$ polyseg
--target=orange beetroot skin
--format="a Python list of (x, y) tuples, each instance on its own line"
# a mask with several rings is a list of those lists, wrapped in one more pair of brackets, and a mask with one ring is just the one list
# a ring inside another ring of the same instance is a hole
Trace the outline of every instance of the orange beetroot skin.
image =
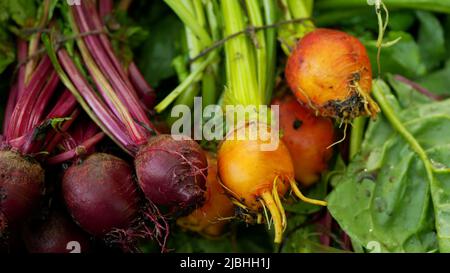
[(115, 229), (125, 229), (131, 226), (137, 216), (139, 208), (138, 204), (139, 200), (139, 195), (137, 191), (137, 186), (133, 179), (133, 174), (131, 166), (121, 159), (108, 154), (97, 153), (90, 156), (79, 165), (74, 165), (67, 170), (64, 175), (62, 185), (63, 194), (68, 210), (76, 222), (86, 231), (95, 236), (103, 236)]
[(303, 37), (298, 43), (288, 60), (285, 71), (286, 79), (292, 91), (299, 101), (309, 106), (320, 115), (348, 120), (363, 115), (369, 115), (373, 116), (379, 111), (377, 106), (370, 96), (372, 80), (372, 73), (370, 61), (365, 48), (358, 39), (344, 32), (330, 29), (316, 29)]
[(282, 132), (282, 140), (288, 148), (290, 154), (294, 165), (295, 175), (295, 179), (304, 186), (309, 186), (319, 180), (321, 173), (327, 169), (327, 163), (333, 153), (333, 149), (328, 147), (333, 144), (335, 140), (334, 127), (332, 122), (329, 118), (318, 117), (309, 109), (299, 104), (295, 98), (291, 95), (287, 95), (283, 97), (275, 99), (271, 105), (279, 105), (280, 113), (280, 128)]

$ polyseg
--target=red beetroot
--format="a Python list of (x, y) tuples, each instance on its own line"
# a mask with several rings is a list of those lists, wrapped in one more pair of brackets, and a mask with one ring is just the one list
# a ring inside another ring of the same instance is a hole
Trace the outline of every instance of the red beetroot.
[(7, 226), (7, 222), (6, 218), (2, 212), (0, 212), (0, 237), (3, 237), (1, 236), (5, 231), (6, 233)]
[[(49, 132), (53, 125), (60, 123), (50, 121), (54, 118), (64, 118), (72, 115), (76, 107), (74, 98), (64, 97), (63, 101), (68, 103), (63, 105), (58, 90), (59, 78), (46, 54), (35, 54), (39, 46), (39, 33), (35, 33), (26, 41), (19, 38), (17, 51), (18, 61), (18, 72), (11, 89), (7, 102), (2, 135), (0, 139), (0, 215), (0, 241), (9, 241), (10, 238), (17, 237), (15, 233), (32, 210), (39, 206), (39, 199), (43, 191), (44, 177), (44, 171), (38, 163), (31, 158), (37, 155), (42, 155), (42, 151), (51, 152), (52, 148), (49, 144), (60, 135), (55, 132)], [(40, 8), (43, 12), (38, 28), (43, 29), (50, 18), (49, 14), (45, 14), (50, 8), (51, 1), (42, 1)], [(29, 26), (35, 26), (37, 18), (29, 18)], [(55, 100), (56, 95), (60, 98)]]
[[(62, 153), (51, 158), (47, 162), (55, 164), (73, 160), (73, 165), (64, 173), (62, 187), (63, 195), (67, 206), (75, 221), (85, 230), (94, 236), (102, 238), (109, 244), (121, 247), (123, 251), (132, 252), (139, 251), (136, 242), (142, 238), (155, 239), (164, 251), (169, 229), (168, 224), (153, 204), (144, 202), (138, 192), (138, 187), (134, 179), (131, 166), (126, 162), (112, 155), (101, 153), (95, 153), (95, 146), (103, 137), (103, 133), (98, 133), (98, 128), (92, 123), (87, 123), (82, 120), (70, 132), (70, 137), (61, 142), (61, 146), (66, 150)], [(79, 160), (88, 157), (84, 162)]]
[(235, 214), (235, 206), (227, 195), (219, 180), (217, 170), (217, 160), (215, 155), (210, 153), (205, 152), (208, 162), (207, 190), (205, 193), (205, 204), (201, 207), (198, 208), (189, 215), (177, 219), (177, 224), (184, 229), (196, 232), (208, 238), (216, 238), (223, 234), (226, 226)]
[[(207, 162), (200, 146), (192, 140), (177, 141), (166, 135), (152, 136), (159, 133), (148, 117), (139, 97), (139, 92), (135, 90), (113, 50), (107, 35), (88, 35), (76, 40), (77, 48), (90, 75), (98, 90), (93, 88), (75, 64), (70, 54), (64, 48), (54, 49), (47, 34), (43, 36), (51, 60), (62, 81), (77, 99), (85, 111), (101, 130), (126, 152), (135, 158), (136, 171), (140, 185), (151, 204), (168, 206), (174, 212), (183, 212), (202, 205), (205, 186), (207, 167)], [(93, 1), (83, 1), (83, 5), (71, 7), (68, 18), (73, 31), (75, 35), (85, 32), (93, 31), (103, 27)]]
[(140, 187), (148, 198), (157, 205), (163, 205), (179, 211), (185, 213), (195, 209), (197, 205), (203, 203), (204, 199), (205, 186), (207, 173), (207, 159), (203, 152), (197, 143), (191, 139), (175, 140), (170, 135), (161, 135), (151, 138), (147, 145), (142, 146), (135, 159), (135, 167), (137, 174)]
[(89, 238), (85, 233), (61, 212), (57, 211), (52, 211), (51, 214), (43, 219), (36, 220), (34, 221), (24, 229), (23, 238), (27, 250), (32, 253), (70, 253), (74, 251), (77, 253), (83, 253), (89, 251)]
[(38, 201), (43, 190), (44, 176), (44, 171), (38, 163), (27, 159), (15, 152), (9, 151), (0, 151), (0, 212), (4, 215), (3, 226), (9, 225), (14, 225), (25, 218), (32, 211), (33, 207)]
[(7, 253), (20, 253), (24, 251), (24, 246), (22, 240), (17, 232), (14, 232), (18, 229), (15, 227), (9, 227), (7, 223), (7, 221), (5, 217), (1, 212), (0, 214), (0, 254)]
[(0, 211), (0, 253), (3, 253), (5, 248), (8, 248), (9, 244), (8, 227), (7, 219), (6, 218), (4, 214)]
[(136, 217), (139, 209), (138, 205), (139, 197), (133, 178), (133, 173), (131, 168), (124, 160), (108, 154), (98, 153), (90, 156), (79, 165), (74, 165), (67, 170), (64, 175), (62, 185), (62, 192), (68, 208), (73, 217), (83, 229), (95, 236), (103, 236), (115, 229), (129, 228)]

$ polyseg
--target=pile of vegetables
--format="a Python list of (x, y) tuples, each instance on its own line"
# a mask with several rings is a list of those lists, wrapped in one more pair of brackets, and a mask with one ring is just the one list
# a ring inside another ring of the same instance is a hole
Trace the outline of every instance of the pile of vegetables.
[(450, 174), (450, 5), (444, 1), (360, 0), (167, 0), (161, 1), (91, 0), (71, 1), (43, 0), (0, 0), (0, 93), (4, 99), (0, 103), (0, 252), (66, 253), (71, 252), (432, 252), (450, 252), (449, 230)]

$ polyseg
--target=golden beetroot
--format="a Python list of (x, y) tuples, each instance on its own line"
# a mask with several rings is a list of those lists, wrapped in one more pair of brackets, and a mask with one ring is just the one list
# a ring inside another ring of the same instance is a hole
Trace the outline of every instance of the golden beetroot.
[(292, 179), (294, 175), (293, 165), (288, 151), (286, 147), (281, 141), (276, 150), (272, 151), (261, 151), (261, 144), (265, 144), (261, 139), (249, 140), (247, 126), (236, 129), (237, 133), (241, 130), (245, 130), (246, 139), (240, 140), (233, 138), (227, 138), (221, 145), (218, 154), (218, 167), (220, 178), (224, 186), (235, 199), (237, 201), (251, 213), (257, 214), (262, 212), (263, 207), (267, 207), (272, 215), (275, 228), (275, 243), (281, 243), (283, 230), (286, 226), (286, 216), (279, 197), (284, 195), (287, 191), (289, 186), (289, 179)]
[[(262, 148), (264, 144), (268, 144), (271, 140), (263, 140), (259, 137), (254, 139), (250, 138), (250, 134), (249, 125), (239, 128), (226, 138), (222, 143), (219, 149), (218, 156), (218, 166), (219, 176), (224, 187), (234, 199), (235, 203), (252, 215), (260, 215), (268, 209), (272, 217), (275, 229), (275, 243), (281, 243), (283, 231), (286, 227), (287, 223), (285, 212), (280, 197), (284, 196), (290, 186), (294, 193), (302, 200), (309, 203), (320, 205), (326, 205), (325, 202), (307, 198), (301, 193), (296, 184), (294, 177), (294, 167), (288, 150), (285, 144), (280, 140), (274, 149), (266, 150)], [(238, 134), (244, 136), (243, 138), (237, 138)]]
[(344, 32), (330, 29), (316, 29), (303, 37), (289, 57), (285, 71), (287, 81), (292, 91), (299, 101), (307, 105), (323, 116), (336, 118), (347, 121), (359, 116), (366, 115), (374, 117), (379, 110), (377, 104), (370, 96), (372, 81), (372, 73), (370, 61), (365, 48), (358, 39)]
[(273, 100), (272, 105), (279, 105), (280, 115), (280, 128), (282, 132), (282, 139), (290, 153), (294, 167), (295, 178), (303, 186), (309, 186), (318, 181), (322, 172), (327, 169), (327, 163), (333, 154), (333, 150), (330, 146), (334, 143), (335, 139), (334, 128), (332, 121), (328, 118), (318, 117), (309, 109), (299, 104), (295, 98), (291, 95), (287, 95)]
[(206, 237), (215, 237), (220, 236), (223, 232), (224, 228), (228, 222), (227, 220), (234, 216), (234, 206), (233, 204), (226, 194), (218, 179), (217, 168), (217, 160), (214, 155), (207, 153), (208, 167), (208, 174), (206, 184), (205, 201), (204, 205), (197, 209), (187, 216), (178, 219), (177, 224), (184, 228), (198, 233)]

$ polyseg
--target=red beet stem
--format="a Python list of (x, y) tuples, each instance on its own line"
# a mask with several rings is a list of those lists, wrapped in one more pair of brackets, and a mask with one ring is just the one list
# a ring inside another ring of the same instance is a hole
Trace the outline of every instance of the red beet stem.
[[(99, 37), (104, 48), (114, 66), (117, 71), (129, 86), (132, 91), (132, 87), (130, 83), (126, 81), (126, 74), (123, 69), (123, 66), (115, 54), (111, 43), (107, 35), (101, 32), (98, 36)], [(87, 18), (89, 27), (91, 30), (100, 29), (105, 29), (104, 25), (95, 8), (95, 7), (91, 1), (86, 1), (85, 5), (82, 6), (81, 12), (85, 13)]]
[[(100, 53), (102, 58), (95, 58), (104, 71), (105, 75), (113, 85), (118, 94), (121, 98), (126, 106), (129, 107), (133, 117), (142, 122), (149, 124), (149, 121), (143, 110), (136, 106), (139, 105), (137, 94), (130, 83), (125, 80), (127, 79), (122, 67), (113, 53), (102, 42), (98, 35), (94, 36), (89, 36), (84, 39), (87, 41), (89, 37), (92, 42), (90, 50), (91, 50), (92, 54)], [(78, 15), (78, 25), (81, 32), (85, 32), (103, 28), (96, 12), (94, 9), (89, 9), (90, 13), (84, 11), (82, 7), (81, 6), (74, 8), (74, 9)], [(95, 24), (93, 18), (96, 18), (100, 24)], [(88, 1), (87, 5), (92, 6)], [(91, 26), (88, 25), (90, 21)]]
[[(70, 132), (67, 133), (65, 138), (61, 140), (59, 144), (63, 147), (65, 151), (63, 154), (54, 156), (56, 157), (66, 159), (63, 161), (67, 161), (76, 157), (80, 156), (84, 154), (87, 155), (92, 153), (95, 145), (101, 141), (105, 135), (102, 131), (101, 133), (99, 129), (92, 121), (85, 119), (80, 119), (75, 126), (72, 126)], [(50, 164), (56, 164), (53, 158), (49, 160)], [(72, 157), (68, 156), (72, 155)]]
[(53, 95), (56, 90), (56, 88), (59, 83), (59, 78), (56, 72), (53, 70), (48, 81), (44, 87), (41, 93), (37, 99), (34, 104), (32, 113), (31, 113), (27, 128), (33, 128), (38, 125), (38, 124), (45, 116), (48, 105)]
[[(64, 123), (61, 129), (61, 133), (67, 131), (68, 129), (80, 114), (80, 110), (76, 108), (78, 104), (74, 96), (70, 92), (69, 90), (65, 89), (62, 94), (58, 99), (55, 104), (54, 108), (50, 111), (46, 118), (49, 119), (65, 117), (69, 117), (71, 119)], [(44, 146), (46, 151), (51, 152), (59, 143), (63, 136), (62, 134), (57, 132), (52, 132), (54, 133), (49, 133), (46, 139)]]
[[(75, 109), (69, 117), (70, 119), (64, 122), (58, 132), (51, 130), (50, 120), (46, 120), (42, 121), (28, 132), (20, 137), (7, 141), (8, 146), (21, 153), (30, 155), (38, 153), (42, 151), (52, 152), (61, 140), (64, 133), (68, 130), (70, 126), (76, 118), (80, 113), (79, 109)], [(44, 138), (41, 138), (42, 134), (44, 134)]]
[[(144, 110), (141, 106), (138, 95), (132, 84), (128, 78), (123, 66), (115, 54), (110, 41), (104, 33), (100, 33), (99, 35), (92, 36), (98, 43), (99, 51), (106, 54), (108, 58), (104, 60), (110, 69), (105, 70), (105, 74), (113, 84), (119, 96), (123, 102), (130, 110), (130, 112), (137, 121), (155, 130), (153, 125), (148, 118)], [(105, 29), (92, 1), (86, 1), (86, 4), (74, 9), (80, 14), (80, 19), (85, 19), (86, 29), (83, 31), (91, 31), (101, 29)]]
[(69, 115), (74, 110), (77, 105), (77, 102), (75, 98), (70, 92), (69, 90), (65, 89), (53, 108), (47, 116), (47, 119), (50, 119), (58, 117), (64, 117)]
[(94, 123), (89, 120), (88, 120), (83, 119), (79, 121), (77, 125), (72, 128), (70, 134), (70, 138), (65, 139), (62, 144), (66, 150), (69, 150), (75, 148), (88, 139), (94, 136), (101, 131), (99, 129)]
[(141, 100), (145, 109), (148, 110), (154, 107), (156, 102), (156, 95), (154, 90), (148, 83), (134, 62), (131, 62), (128, 69), (129, 75), (129, 77), (131, 81), (138, 93), (141, 98)]
[(445, 97), (435, 94), (430, 91), (424, 87), (417, 83), (400, 75), (395, 75), (395, 79), (408, 85), (420, 93), (428, 97), (433, 100), (438, 101), (445, 99)]
[[(156, 205), (168, 206), (176, 213), (194, 209), (204, 201), (205, 181), (207, 169), (207, 162), (200, 145), (191, 139), (177, 141), (168, 135), (160, 135), (142, 143), (137, 142), (133, 133), (125, 122), (131, 123), (128, 117), (124, 117), (122, 121), (117, 118), (79, 71), (64, 48), (56, 52), (47, 35), (43, 35), (44, 43), (55, 68), (63, 82), (76, 98), (84, 109), (102, 130), (126, 151), (135, 157), (135, 167), (139, 182), (147, 198)], [(101, 47), (97, 39), (107, 39), (107, 36), (94, 34), (77, 40), (77, 44), (85, 63), (89, 68), (94, 81), (99, 80), (106, 85), (109, 98), (114, 101), (114, 110), (123, 111), (127, 109), (134, 112), (135, 117), (142, 115), (142, 119), (136, 118), (136, 122), (140, 123), (143, 127), (153, 128), (138, 100), (134, 89), (130, 88), (129, 79), (111, 49), (109, 41)], [(84, 1), (82, 7), (72, 7), (69, 14), (70, 24), (75, 35), (97, 28), (90, 28), (89, 22), (94, 22), (98, 17), (97, 12), (91, 1)], [(85, 183), (76, 176), (82, 168), (72, 171), (73, 178), (79, 183)], [(101, 51), (108, 51), (109, 61)], [(110, 87), (111, 81), (115, 81), (116, 87)], [(92, 12), (85, 14), (86, 9)], [(85, 167), (84, 171), (93, 167)], [(113, 160), (115, 165), (118, 160)], [(102, 172), (102, 176), (108, 174)], [(112, 73), (108, 76), (103, 74)], [(93, 154), (90, 158), (95, 158)]]
[[(120, 123), (110, 110), (99, 97), (95, 90), (93, 90), (84, 76), (78, 69), (70, 57), (65, 49), (56, 50), (47, 33), (42, 38), (48, 54), (54, 67), (63, 83), (76, 99), (80, 105), (88, 115), (102, 130), (106, 134), (119, 146), (125, 151), (132, 155), (136, 149), (135, 144), (125, 130), (124, 124)], [(70, 23), (73, 27), (74, 24), (72, 14), (69, 14)]]
[(92, 137), (86, 140), (77, 147), (68, 151), (55, 156), (48, 159), (47, 162), (50, 165), (55, 165), (63, 163), (74, 159), (82, 155), (87, 151), (91, 150), (91, 149), (101, 141), (102, 141), (105, 136), (104, 132), (99, 132), (101, 133), (98, 133)]
[(7, 141), (8, 145), (9, 146), (13, 147), (16, 150), (20, 150), (16, 147), (21, 147), (26, 144), (27, 139), (27, 135), (23, 135), (23, 136), (10, 140)]
[[(93, 36), (88, 36), (87, 39), (80, 39), (76, 41), (84, 61), (101, 95), (111, 111), (115, 114), (117, 119), (124, 125), (130, 138), (138, 145), (144, 143), (148, 136), (147, 131), (145, 131), (143, 127), (137, 125), (129, 108), (124, 101), (119, 95), (120, 90), (117, 90), (111, 82), (112, 78), (105, 76), (104, 72), (108, 72), (108, 69), (112, 66), (100, 67), (96, 64), (101, 60), (105, 60), (105, 56), (102, 56), (102, 49), (94, 46), (95, 40)], [(72, 9), (70, 14), (71, 16), (71, 24), (73, 31), (77, 34), (82, 32), (75, 22), (81, 15), (74, 12), (78, 9)]]
[(19, 69), (17, 81), (18, 89), (18, 94), (17, 98), (21, 97), (25, 91), (25, 73), (26, 68), (24, 64), (24, 63), (28, 56), (27, 57), (28, 47), (28, 43), (25, 41), (19, 38), (18, 41), (18, 63), (22, 65), (20, 67)]
[(321, 244), (326, 246), (330, 246), (331, 240), (330, 234), (331, 232), (332, 219), (331, 214), (327, 211), (326, 213), (319, 222), (320, 222), (321, 226), (321, 231), (320, 240)]
[(8, 131), (8, 127), (10, 123), (10, 120), (12, 115), (17, 101), (18, 93), (18, 87), (16, 82), (12, 87), (9, 93), (8, 101), (5, 109), (3, 127), (3, 132), (7, 132)]
[(60, 49), (57, 53), (61, 64), (67, 74), (79, 93), (89, 106), (95, 113), (102, 124), (111, 134), (107, 134), (114, 139), (131, 153), (131, 148), (135, 144), (125, 132), (124, 125), (120, 123), (114, 115), (100, 99), (96, 93), (91, 87), (87, 81), (82, 75), (64, 49)]
[(23, 94), (25, 87), (25, 71), (26, 69), (24, 64), (23, 64), (27, 57), (27, 51), (28, 47), (27, 42), (19, 38), (17, 42), (18, 48), (17, 47), (18, 52), (17, 55), (20, 66), (18, 70), (17, 78), (15, 83), (10, 92), (10, 94), (6, 108), (4, 119), (3, 130), (4, 135), (5, 139), (10, 139), (15, 128), (16, 124), (11, 122), (12, 117), (17, 103)]
[[(117, 90), (120, 90), (124, 87), (117, 84), (118, 74), (114, 74), (115, 71), (112, 68), (112, 64), (108, 63), (108, 58), (102, 49), (100, 44), (96, 37), (88, 34), (84, 39), (86, 49), (80, 46), (80, 50), (87, 67), (96, 86), (110, 110), (114, 113), (118, 120), (124, 124), (128, 131), (131, 138), (138, 143), (145, 141), (146, 137), (145, 133), (141, 127), (137, 128), (133, 119), (134, 118), (128, 107), (123, 107), (119, 104), (119, 99), (124, 106), (127, 106), (119, 96)], [(88, 31), (87, 24), (83, 14), (78, 12), (79, 8), (75, 8), (73, 14), (75, 19), (78, 23), (78, 29), (73, 28), (75, 33)], [(98, 65), (98, 71), (96, 68)]]
[(97, 2), (99, 3), (98, 4), (99, 8), (98, 7), (99, 12), (99, 16), (104, 19), (107, 16), (112, 12), (113, 8), (113, 1), (111, 0), (101, 0)]
[(10, 121), (10, 125), (7, 132), (6, 131), (7, 140), (19, 137), (26, 133), (32, 128), (27, 127), (30, 117), (31, 113), (30, 109), (33, 109), (33, 105), (36, 99), (39, 95), (41, 90), (48, 78), (47, 76), (51, 69), (51, 63), (48, 57), (46, 55), (41, 61), (32, 76), (30, 82), (22, 95), (19, 95), (18, 100)]
[(64, 132), (66, 132), (80, 114), (80, 110), (76, 107), (71, 114), (65, 114), (58, 117), (70, 116), (69, 117), (70, 119), (64, 123), (60, 129), (60, 132), (55, 132), (52, 134), (48, 134), (44, 145), (43, 146), (45, 151), (50, 152), (52, 152), (55, 148), (60, 142), (63, 138), (64, 136)]

